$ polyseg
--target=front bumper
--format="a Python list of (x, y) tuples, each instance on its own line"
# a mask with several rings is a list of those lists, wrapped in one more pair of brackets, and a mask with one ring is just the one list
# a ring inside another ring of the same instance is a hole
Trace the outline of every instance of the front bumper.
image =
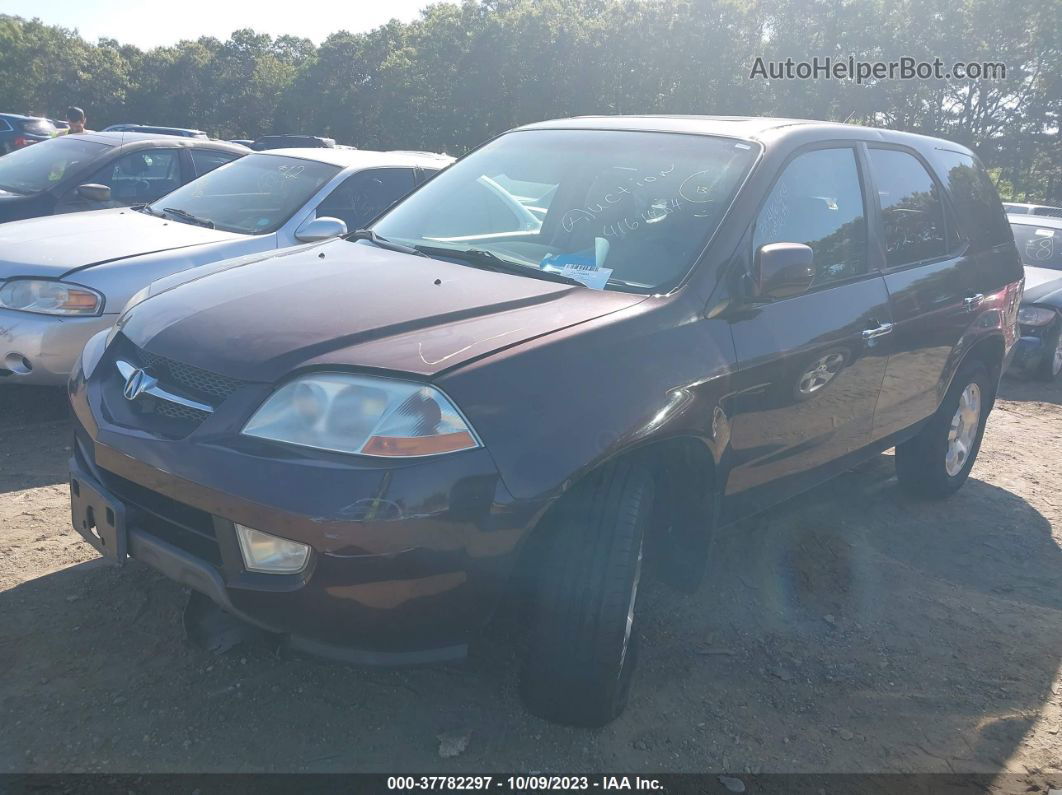
[(91, 317), (61, 317), (0, 309), (0, 384), (12, 383), (55, 386), (64, 384), (72, 371), (88, 339), (96, 333), (112, 326), (118, 316), (113, 314)]
[(1032, 327), (1021, 327), (1021, 335), (1014, 348), (1014, 352), (1009, 367), (1010, 371), (1025, 374), (1035, 371), (1040, 365), (1044, 356), (1049, 354), (1046, 342), (1043, 335), (1049, 327), (1040, 328)]
[[(128, 517), (128, 554), (210, 598), (222, 608), (262, 628), (289, 636), (293, 645), (317, 654), (368, 664), (416, 663), (458, 658), (501, 601), (524, 538), (538, 513), (532, 506), (515, 503), (502, 483), (490, 456), (483, 448), (429, 460), (379, 462), (307, 453), (245, 439), (223, 439), (205, 432), (181, 439), (165, 438), (110, 423), (101, 412), (102, 388), (76, 371), (70, 385), (72, 405), (77, 422), (72, 472), (121, 502)], [(245, 571), (232, 523), (236, 522), (309, 544), (313, 550), (307, 570), (297, 575), (271, 575)]]

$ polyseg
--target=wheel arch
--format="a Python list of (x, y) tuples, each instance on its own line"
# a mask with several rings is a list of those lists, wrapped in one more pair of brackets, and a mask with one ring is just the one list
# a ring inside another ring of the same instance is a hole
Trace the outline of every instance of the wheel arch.
[(680, 435), (657, 439), (620, 451), (579, 473), (542, 512), (521, 547), (515, 575), (520, 593), (534, 580), (541, 556), (550, 543), (555, 527), (552, 518), (563, 508), (564, 502), (583, 482), (606, 467), (621, 462), (635, 463), (645, 468), (654, 480), (654, 496), (647, 549), (647, 562), (665, 581), (684, 590), (690, 590), (699, 582), (716, 518), (718, 503), (719, 465), (711, 447), (705, 440), (694, 435)]

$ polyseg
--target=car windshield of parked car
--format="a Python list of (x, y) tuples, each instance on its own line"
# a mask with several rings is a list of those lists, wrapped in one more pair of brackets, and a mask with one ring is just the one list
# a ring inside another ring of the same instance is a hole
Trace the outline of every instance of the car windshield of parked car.
[(259, 154), (240, 158), (180, 187), (148, 207), (148, 211), (191, 223), (211, 223), (216, 229), (256, 235), (274, 232), (290, 219), (317, 191), (340, 171), (339, 166), (293, 157)]
[(57, 139), (41, 142), (15, 151), (0, 158), (0, 190), (21, 194), (33, 194), (41, 192), (56, 184), (66, 176), (82, 170), (85, 166), (111, 147), (106, 144), (65, 136)]
[(380, 237), (445, 257), (438, 249), (475, 252), (464, 261), (488, 267), (491, 255), (514, 265), (570, 277), (590, 287), (641, 292), (663, 292), (676, 286), (688, 272), (718, 226), (759, 150), (754, 144), (724, 138), (664, 133), (587, 130), (528, 130), (503, 135), (442, 172), (372, 226)]
[(1014, 223), (1012, 227), (1015, 242), (1024, 265), (1053, 269), (1062, 270), (1062, 229), (1026, 224)]

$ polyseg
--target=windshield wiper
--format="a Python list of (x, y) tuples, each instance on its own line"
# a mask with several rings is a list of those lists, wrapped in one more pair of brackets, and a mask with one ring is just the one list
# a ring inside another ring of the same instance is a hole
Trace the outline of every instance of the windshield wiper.
[(172, 208), (163, 208), (163, 212), (173, 215), (187, 222), (212, 229), (216, 228), (214, 222), (209, 219), (196, 216), (182, 209)]
[(416, 248), (393, 242), (379, 235), (374, 231), (370, 229), (360, 229), (343, 236), (343, 239), (350, 241), (366, 240), (378, 247), (388, 250), (419, 256), (428, 256)]
[(487, 270), (536, 278), (581, 287), (586, 286), (575, 279), (529, 265), (525, 265), (500, 257), (492, 252), (482, 249), (453, 249), (445, 247), (418, 245), (415, 250), (434, 257), (446, 257), (460, 260), (471, 266)]

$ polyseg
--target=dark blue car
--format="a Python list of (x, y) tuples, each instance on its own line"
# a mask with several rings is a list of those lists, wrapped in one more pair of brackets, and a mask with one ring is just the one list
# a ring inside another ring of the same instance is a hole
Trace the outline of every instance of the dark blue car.
[(57, 128), (47, 119), (16, 114), (0, 113), (0, 155), (5, 154), (48, 139), (54, 136)]

